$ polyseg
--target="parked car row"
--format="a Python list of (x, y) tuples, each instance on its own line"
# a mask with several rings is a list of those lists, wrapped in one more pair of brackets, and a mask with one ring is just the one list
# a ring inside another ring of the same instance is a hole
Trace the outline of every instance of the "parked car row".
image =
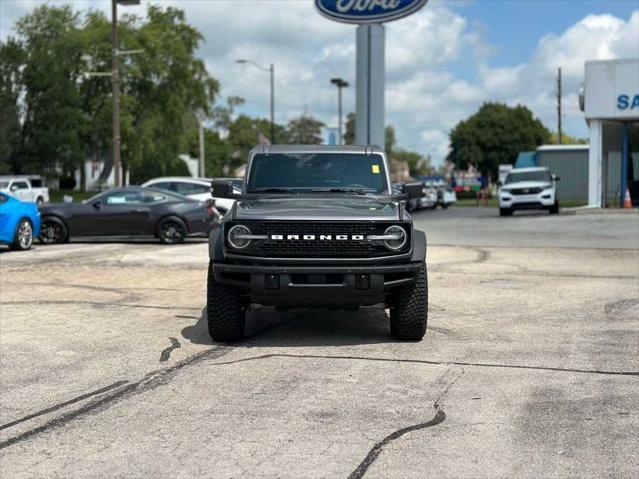
[(456, 195), (455, 191), (446, 184), (442, 179), (441, 181), (423, 180), (412, 182), (401, 182), (393, 183), (393, 189), (395, 193), (401, 193), (408, 194), (410, 190), (418, 190), (417, 194), (409, 195), (414, 197), (408, 200), (406, 207), (409, 211), (416, 211), (422, 209), (434, 209), (438, 206), (446, 208), (457, 201)]

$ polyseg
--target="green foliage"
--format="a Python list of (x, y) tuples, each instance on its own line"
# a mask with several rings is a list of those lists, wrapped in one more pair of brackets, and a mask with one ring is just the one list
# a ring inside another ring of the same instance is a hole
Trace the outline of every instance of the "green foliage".
[[(580, 138), (571, 136), (563, 132), (562, 133), (562, 144), (567, 145), (584, 144), (588, 144), (589, 140), (585, 138)], [(550, 136), (548, 144), (558, 145), (559, 143), (558, 133), (553, 131)]]
[(288, 143), (295, 144), (322, 144), (321, 131), (321, 127), (325, 126), (322, 122), (307, 114), (304, 114), (290, 121), (288, 125)]
[(351, 145), (355, 143), (355, 121), (356, 117), (355, 113), (350, 112), (352, 113), (348, 113), (345, 125), (345, 130), (343, 135), (344, 137), (344, 143), (347, 145)]
[(392, 157), (393, 161), (406, 162), (409, 168), (410, 176), (414, 177), (427, 174), (430, 164), (430, 158), (425, 158), (419, 153), (398, 148), (393, 150)]
[[(0, 100), (2, 124), (0, 128), (0, 168), (17, 172), (71, 172), (88, 158), (105, 159), (111, 156), (112, 119), (111, 81), (109, 77), (84, 77), (85, 72), (109, 72), (111, 68), (111, 21), (99, 12), (91, 11), (82, 17), (68, 6), (54, 7), (45, 5), (37, 8), (16, 23), (16, 36), (0, 43)], [(135, 183), (156, 175), (187, 173), (179, 155), (187, 150), (192, 130), (197, 128), (196, 111), (208, 116), (220, 84), (208, 74), (203, 61), (194, 56), (202, 40), (201, 33), (187, 23), (183, 12), (178, 9), (151, 5), (145, 19), (125, 14), (118, 22), (120, 50), (143, 49), (141, 55), (120, 55), (122, 161)]]
[(538, 146), (548, 142), (550, 138), (550, 133), (539, 120), (534, 118), (531, 111), (525, 106), (510, 107), (504, 104), (494, 103), (484, 103), (476, 114), (457, 124), (450, 134), (451, 150), (448, 159), (454, 162), (458, 168), (466, 169), (469, 165), (473, 165), (482, 173), (497, 177), (499, 164), (514, 164), (519, 152), (534, 150)]

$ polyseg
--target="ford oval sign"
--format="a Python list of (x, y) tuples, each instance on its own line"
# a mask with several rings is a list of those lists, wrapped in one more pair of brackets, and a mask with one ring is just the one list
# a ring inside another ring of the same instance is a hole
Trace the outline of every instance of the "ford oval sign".
[(321, 14), (333, 20), (349, 23), (363, 24), (368, 23), (380, 23), (398, 19), (411, 14), (415, 12), (424, 6), (428, 0), (315, 0), (315, 4)]

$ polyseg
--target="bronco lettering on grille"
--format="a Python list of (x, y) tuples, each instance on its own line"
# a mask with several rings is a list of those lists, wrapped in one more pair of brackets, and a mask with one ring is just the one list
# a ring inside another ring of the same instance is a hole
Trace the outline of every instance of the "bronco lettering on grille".
[(296, 241), (300, 240), (305, 241), (345, 241), (351, 240), (352, 241), (365, 241), (365, 236), (360, 234), (347, 235), (345, 234), (334, 235), (330, 234), (322, 234), (318, 235), (312, 234), (302, 234), (304, 235), (296, 234), (270, 234), (268, 239), (280, 241), (283, 240)]

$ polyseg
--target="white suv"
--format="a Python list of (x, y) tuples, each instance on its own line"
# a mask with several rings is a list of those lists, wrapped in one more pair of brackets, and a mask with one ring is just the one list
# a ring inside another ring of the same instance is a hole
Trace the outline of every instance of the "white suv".
[[(211, 193), (211, 179), (205, 178), (177, 177), (162, 177), (152, 179), (142, 184), (143, 187), (148, 187), (176, 193), (196, 199), (200, 201), (215, 200), (215, 208), (223, 215), (231, 208), (235, 200), (224, 198), (214, 198)], [(241, 192), (241, 179), (230, 179), (229, 181), (237, 182), (239, 186), (234, 185), (234, 191), (237, 187), (237, 193)]]
[(547, 168), (543, 167), (513, 169), (509, 172), (498, 192), (500, 216), (511, 216), (514, 210), (522, 209), (546, 209), (552, 214), (558, 213), (559, 207), (556, 195), (556, 182), (559, 178), (551, 174)]

